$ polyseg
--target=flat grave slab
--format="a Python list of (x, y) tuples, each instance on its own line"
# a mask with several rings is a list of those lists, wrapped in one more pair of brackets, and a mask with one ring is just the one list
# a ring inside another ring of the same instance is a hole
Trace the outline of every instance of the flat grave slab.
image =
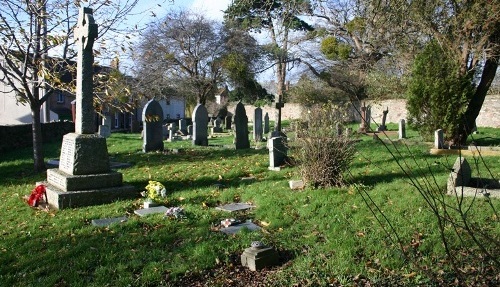
[(165, 206), (157, 206), (155, 207), (147, 208), (136, 210), (133, 212), (137, 215), (141, 217), (142, 217), (153, 214), (164, 213), (168, 210), (167, 209)]
[(121, 223), (127, 221), (127, 217), (125, 216), (121, 216), (123, 217), (106, 218), (100, 219), (93, 219), (91, 222), (92, 225), (98, 227), (106, 227), (112, 224), (117, 223)]
[(217, 210), (227, 211), (228, 212), (232, 212), (246, 210), (256, 207), (253, 205), (252, 205), (244, 203), (231, 203), (229, 204), (228, 204), (216, 207)]
[(224, 228), (221, 228), (220, 231), (226, 234), (230, 235), (235, 234), (241, 230), (241, 229), (246, 228), (251, 231), (255, 231), (260, 230), (260, 227), (255, 224), (252, 222), (246, 222), (235, 225), (232, 225), (228, 227)]

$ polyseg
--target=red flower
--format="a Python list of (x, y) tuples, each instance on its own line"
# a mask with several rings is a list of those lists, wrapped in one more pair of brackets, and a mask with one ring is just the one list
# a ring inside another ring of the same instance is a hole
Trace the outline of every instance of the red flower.
[(35, 189), (33, 189), (30, 196), (28, 200), (28, 204), (31, 206), (35, 207), (38, 206), (40, 200), (44, 198), (43, 197), (44, 195), (46, 200), (46, 189), (45, 185), (41, 185), (43, 184), (36, 186)]

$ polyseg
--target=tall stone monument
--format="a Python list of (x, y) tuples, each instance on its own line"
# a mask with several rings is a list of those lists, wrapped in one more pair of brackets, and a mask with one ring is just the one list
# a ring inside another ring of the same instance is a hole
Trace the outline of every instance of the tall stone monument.
[(47, 170), (47, 176), (46, 189), (49, 206), (58, 209), (102, 204), (111, 202), (118, 199), (139, 197), (138, 193), (133, 186), (124, 186), (122, 180), (122, 173), (111, 171), (105, 138), (95, 133), (93, 99), (93, 58), (92, 49), (93, 43), (97, 36), (97, 25), (94, 21), (92, 9), (82, 7), (79, 12), (78, 24), (75, 32), (75, 36), (78, 47), (76, 104), (75, 133), (66, 134), (63, 138), (59, 163), (59, 168)]

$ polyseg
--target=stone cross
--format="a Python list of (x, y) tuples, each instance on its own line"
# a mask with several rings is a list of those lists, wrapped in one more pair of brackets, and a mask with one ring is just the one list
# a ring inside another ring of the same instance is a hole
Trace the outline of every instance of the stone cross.
[(275, 105), (276, 110), (277, 108), (276, 118), (275, 129), (272, 133), (272, 136), (275, 137), (280, 136), (284, 136), (283, 132), (282, 131), (281, 117), (282, 113), (282, 109), (284, 106), (284, 102), (282, 102), (282, 98), (283, 97), (279, 96), (279, 100)]
[(97, 37), (98, 33), (98, 28), (93, 17), (93, 10), (90, 8), (82, 7), (79, 12), (79, 17), (77, 26), (75, 29), (75, 38), (78, 48), (77, 74), (76, 93), (76, 105), (75, 132), (78, 134), (92, 134), (95, 132), (94, 121), (93, 94), (93, 57), (92, 48), (94, 41)]
[(361, 108), (361, 121), (360, 128), (359, 126), (358, 132), (362, 133), (366, 133), (367, 129), (367, 119), (366, 121), (367, 113), (367, 108), (365, 103), (363, 103), (363, 105)]
[(386, 131), (387, 129), (386, 122), (388, 111), (388, 106), (386, 110), (383, 110), (382, 122), (380, 126), (378, 127), (378, 131)]

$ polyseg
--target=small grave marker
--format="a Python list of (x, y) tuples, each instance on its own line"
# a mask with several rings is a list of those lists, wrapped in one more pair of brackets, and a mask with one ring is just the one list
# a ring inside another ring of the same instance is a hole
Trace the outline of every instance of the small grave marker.
[(248, 267), (252, 271), (257, 271), (267, 267), (276, 266), (279, 262), (279, 257), (277, 252), (271, 247), (266, 246), (260, 242), (252, 242), (251, 247), (245, 249), (241, 257), (241, 261), (242, 265)]
[(127, 221), (127, 217), (124, 216), (120, 217), (108, 218), (98, 219), (94, 219), (90, 222), (93, 226), (102, 227), (106, 227), (112, 225), (110, 224), (118, 223), (122, 223)]
[(216, 207), (217, 210), (227, 211), (228, 212), (232, 212), (246, 210), (256, 207), (253, 205), (252, 205), (244, 203), (231, 203), (229, 204), (228, 204)]
[(251, 231), (255, 231), (260, 230), (260, 227), (251, 222), (246, 222), (238, 224), (237, 224), (226, 227), (220, 229), (220, 232), (230, 235), (238, 233), (239, 231), (245, 228)]
[(139, 216), (142, 217), (153, 214), (165, 213), (167, 210), (168, 209), (164, 206), (158, 206), (154, 207), (146, 208), (143, 209), (135, 210), (134, 213)]

